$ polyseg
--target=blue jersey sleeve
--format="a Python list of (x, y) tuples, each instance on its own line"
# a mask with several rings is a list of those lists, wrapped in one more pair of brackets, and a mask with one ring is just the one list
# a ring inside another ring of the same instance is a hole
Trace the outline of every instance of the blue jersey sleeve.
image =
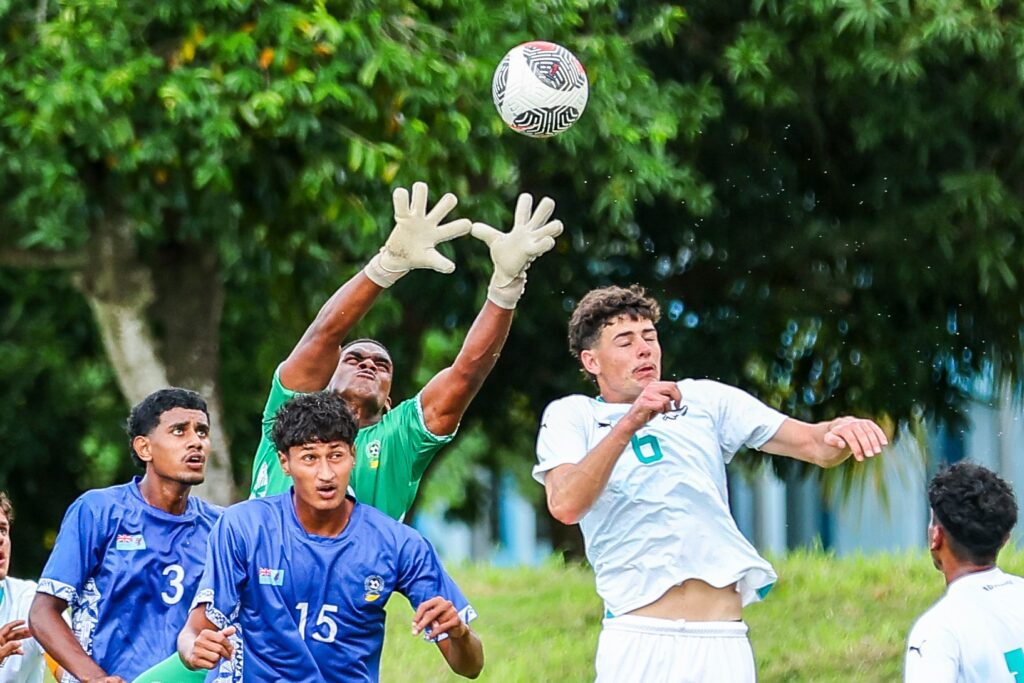
[(95, 510), (90, 504), (88, 494), (77, 499), (68, 509), (63, 520), (52, 552), (41, 575), (37, 591), (55, 596), (69, 603), (74, 603), (81, 594), (87, 581), (94, 575), (103, 558), (106, 543), (105, 522), (100, 511)]
[[(435, 551), (429, 542), (417, 533), (413, 531), (400, 548), (398, 559), (398, 578), (396, 590), (407, 597), (414, 609), (427, 600), (439, 596), (451, 601), (463, 622), (468, 624), (477, 616), (475, 611), (454, 581), (444, 569)], [(447, 635), (441, 635), (439, 639), (444, 640)]]
[(244, 536), (230, 509), (216, 522), (209, 535), (204, 569), (191, 609), (205, 603), (207, 616), (218, 628), (222, 629), (237, 621), (241, 591), (247, 578), (245, 559), (248, 555)]

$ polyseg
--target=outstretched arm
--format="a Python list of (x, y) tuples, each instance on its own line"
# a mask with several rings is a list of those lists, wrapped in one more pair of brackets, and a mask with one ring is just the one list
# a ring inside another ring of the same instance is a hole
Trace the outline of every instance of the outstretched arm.
[(825, 422), (810, 424), (787, 417), (774, 436), (759, 449), (767, 453), (789, 457), (811, 463), (826, 468), (837, 466), (852, 455), (859, 462), (881, 453), (882, 447), (888, 445), (888, 440), (883, 430), (871, 420), (846, 416)]
[(67, 602), (50, 594), (36, 593), (30, 608), (29, 621), (32, 635), (45, 651), (57, 661), (63, 669), (84, 683), (125, 683), (121, 677), (108, 675), (84, 650), (61, 615), (67, 607)]
[(445, 273), (453, 272), (455, 265), (436, 250), (438, 244), (468, 233), (472, 227), (470, 221), (462, 219), (444, 224), (440, 222), (457, 206), (457, 198), (450, 193), (443, 196), (431, 211), (427, 211), (428, 188), (423, 182), (413, 184), (412, 196), (403, 188), (397, 188), (393, 195), (395, 226), (385, 244), (362, 271), (347, 282), (326, 302), (281, 367), (280, 378), (283, 385), (292, 391), (307, 392), (323, 389), (328, 383), (339, 361), (341, 343), (372, 305), (383, 290), (389, 287), (412, 269), (429, 268)]
[(525, 289), (526, 272), (533, 260), (553, 248), (556, 238), (562, 231), (562, 221), (549, 221), (556, 205), (550, 198), (544, 197), (533, 212), (533, 196), (523, 193), (518, 200), (513, 228), (507, 233), (502, 233), (490, 226), (480, 223), (473, 223), (472, 234), (488, 245), (495, 268), (489, 285), (487, 301), (474, 322), (453, 364), (436, 375), (422, 390), (421, 400), (426, 426), (433, 434), (444, 436), (454, 432), (470, 403), (495, 365), (508, 335), (514, 310)]

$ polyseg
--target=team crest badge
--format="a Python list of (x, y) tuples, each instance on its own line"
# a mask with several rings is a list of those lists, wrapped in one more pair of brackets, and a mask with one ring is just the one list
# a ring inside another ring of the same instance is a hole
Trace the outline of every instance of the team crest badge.
[(370, 468), (376, 470), (379, 466), (381, 446), (381, 440), (373, 440), (366, 446), (366, 452)]
[(364, 582), (364, 587), (365, 593), (364, 597), (367, 602), (373, 602), (379, 599), (384, 588), (384, 581), (382, 577), (378, 575), (371, 575), (366, 578)]

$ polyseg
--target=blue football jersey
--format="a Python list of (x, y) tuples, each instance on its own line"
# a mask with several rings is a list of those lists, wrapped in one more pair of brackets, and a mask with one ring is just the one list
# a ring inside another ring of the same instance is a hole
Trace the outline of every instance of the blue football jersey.
[(405, 595), (414, 607), (438, 595), (451, 601), (467, 624), (476, 614), (444, 569), (431, 545), (417, 532), (369, 506), (356, 503), (346, 528), (337, 537), (310, 536), (298, 521), (290, 491), (279, 495), (230, 506), (211, 532), (205, 568), (194, 605), (205, 604), (208, 617), (221, 628), (232, 622), (240, 627), (244, 646), (244, 677), (246, 681), (377, 681), (384, 636), (385, 605), (394, 591)]
[[(174, 515), (149, 505), (141, 495), (138, 476), (129, 483), (85, 492), (67, 510), (52, 552), (40, 578), (37, 591), (66, 600), (72, 609), (72, 629), (84, 650), (108, 673), (130, 680), (176, 651), (177, 634), (184, 624), (203, 569), (209, 533), (224, 509), (190, 495), (184, 515)], [(64, 681), (76, 680), (68, 674)]]

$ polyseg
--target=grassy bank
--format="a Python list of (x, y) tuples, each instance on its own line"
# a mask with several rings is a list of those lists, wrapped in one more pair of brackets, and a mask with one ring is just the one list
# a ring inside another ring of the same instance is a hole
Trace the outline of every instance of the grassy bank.
[[(761, 683), (801, 682), (863, 682), (896, 681), (900, 677), (904, 639), (915, 618), (944, 592), (943, 580), (924, 551), (906, 555), (836, 558), (824, 554), (800, 553), (773, 561), (781, 579), (767, 600), (746, 610)], [(500, 569), (485, 567), (453, 567), (452, 573), (481, 615), (473, 625), (484, 641), (487, 663), (480, 680), (493, 683), (582, 682), (592, 680), (592, 662), (602, 614), (601, 602), (595, 595), (589, 569), (553, 565), (538, 568)], [(391, 602), (381, 681), (455, 681), (436, 649), (409, 634), (412, 611), (401, 596)], [(999, 564), (1008, 571), (1024, 575), (1024, 551), (1006, 551)]]

